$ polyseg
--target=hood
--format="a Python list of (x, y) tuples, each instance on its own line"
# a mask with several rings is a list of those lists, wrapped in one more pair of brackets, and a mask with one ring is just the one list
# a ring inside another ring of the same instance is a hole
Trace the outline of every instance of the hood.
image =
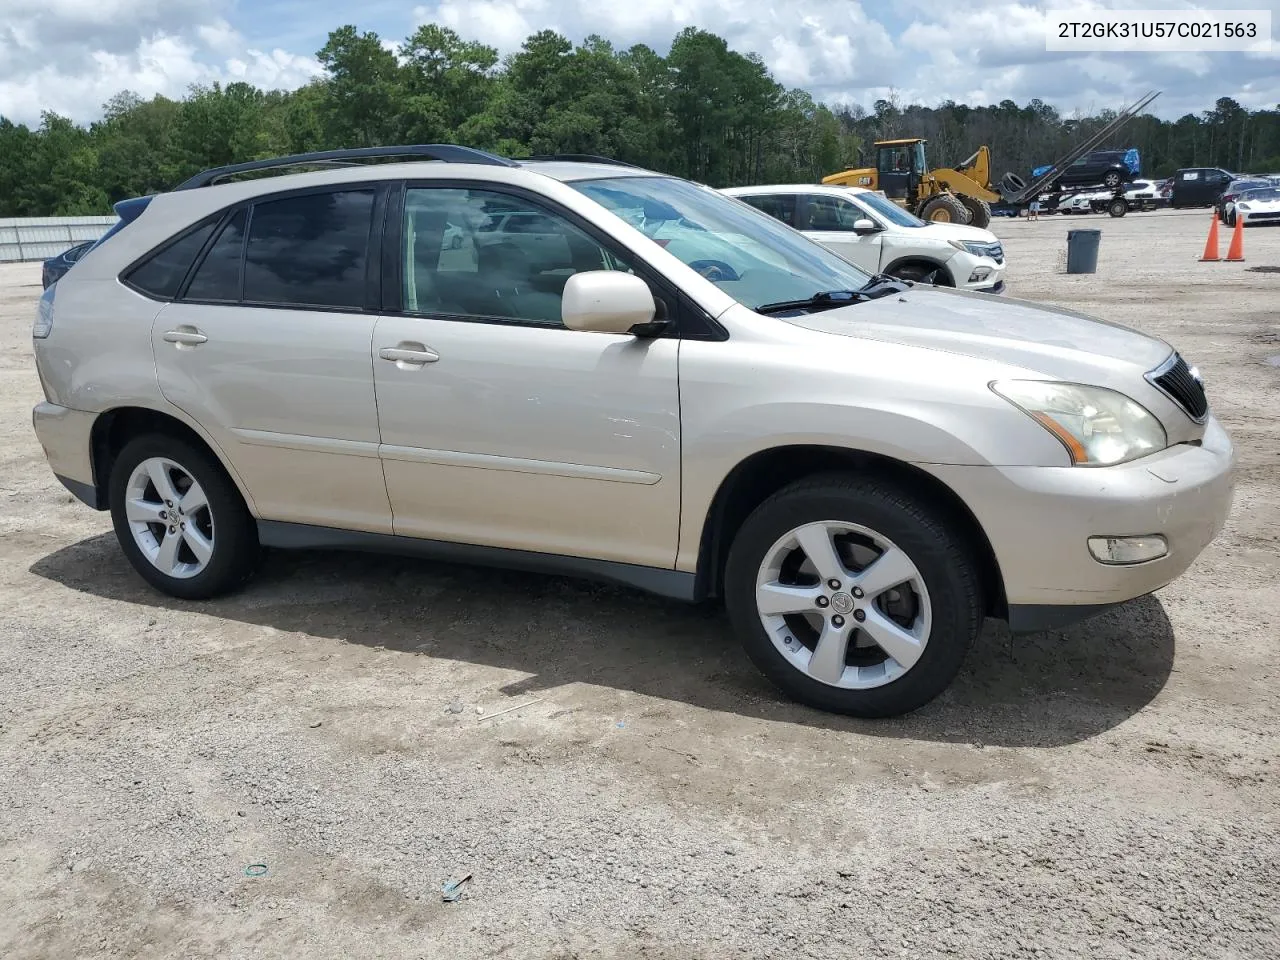
[(914, 228), (929, 237), (946, 241), (954, 240), (984, 243), (999, 243), (999, 239), (989, 230), (961, 224), (937, 222), (929, 222), (928, 226)]
[(1173, 349), (1167, 342), (1129, 328), (1066, 309), (982, 293), (918, 286), (910, 291), (836, 309), (787, 319), (791, 323), (816, 331), (934, 349), (1018, 366), (1056, 378), (1126, 389), (1135, 373), (1139, 378), (1169, 357)]

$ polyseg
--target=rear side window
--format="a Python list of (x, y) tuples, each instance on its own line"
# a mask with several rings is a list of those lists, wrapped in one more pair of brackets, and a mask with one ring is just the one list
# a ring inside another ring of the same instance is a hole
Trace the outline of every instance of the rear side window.
[(740, 198), (750, 205), (789, 225), (794, 224), (796, 197), (793, 193), (782, 195), (748, 195)]
[(366, 270), (375, 194), (371, 189), (327, 192), (265, 201), (255, 205), (250, 220), (244, 267), (243, 300), (254, 303), (355, 309), (364, 306)]
[(146, 294), (162, 299), (173, 299), (192, 263), (215, 228), (217, 222), (209, 222), (184, 235), (153, 254), (132, 270), (126, 278), (129, 284)]
[(184, 299), (223, 302), (235, 302), (240, 300), (242, 259), (246, 218), (246, 211), (242, 208), (231, 219), (222, 230), (196, 271), (184, 295)]

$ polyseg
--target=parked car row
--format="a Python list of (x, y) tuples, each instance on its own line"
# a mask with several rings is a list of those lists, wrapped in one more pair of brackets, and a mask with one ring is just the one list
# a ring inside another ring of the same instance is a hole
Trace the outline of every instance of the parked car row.
[[(509, 566), (610, 580), (687, 601), (721, 599), (750, 659), (786, 694), (816, 708), (867, 716), (897, 715), (926, 703), (952, 683), (986, 617), (1006, 619), (1015, 632), (1051, 629), (1160, 588), (1182, 574), (1223, 527), (1231, 504), (1236, 457), (1195, 369), (1166, 341), (1071, 311), (972, 292), (999, 275), (1004, 253), (982, 230), (917, 223), (861, 191), (769, 188), (737, 198), (691, 182), (611, 161), (556, 158), (518, 161), (450, 144), (335, 151), (207, 170), (172, 191), (120, 204), (121, 221), (40, 298), (32, 338), (43, 398), (33, 411), (34, 427), (55, 477), (87, 506), (109, 511), (123, 556), (153, 588), (192, 602), (237, 589), (253, 575), (263, 546), (406, 552), (454, 563), (484, 591), (479, 565)], [(885, 276), (900, 241), (911, 258), (945, 245), (933, 274), (969, 289), (949, 289)], [(324, 170), (253, 178), (310, 162)]]

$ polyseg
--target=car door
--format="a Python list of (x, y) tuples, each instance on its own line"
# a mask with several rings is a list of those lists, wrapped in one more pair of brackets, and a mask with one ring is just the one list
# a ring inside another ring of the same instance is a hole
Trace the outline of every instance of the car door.
[[(680, 426), (677, 369), (679, 341), (569, 330), (560, 321), (561, 293), (568, 276), (584, 270), (629, 269), (627, 262), (571, 215), (511, 188), (454, 183), (410, 183), (387, 233), (389, 302), (374, 331), (375, 381), (384, 469), (396, 534), (504, 548), (671, 568), (677, 550), (680, 492)], [(441, 224), (447, 221), (475, 229), (485, 226), (493, 211), (515, 209), (537, 225), (537, 252), (513, 242), (441, 249)]]
[(378, 235), (372, 230), (382, 186), (344, 186), (270, 196), (226, 211), (220, 218), (199, 228), (209, 233), (202, 256), (153, 323), (153, 346), (160, 389), (165, 397), (206, 429), (243, 479), (262, 518), (375, 532), (390, 532), (390, 509), (377, 450), (379, 440), (370, 346), (377, 315)]
[(872, 218), (848, 200), (828, 195), (813, 194), (803, 196), (798, 214), (802, 230), (810, 237), (867, 272), (874, 274), (879, 271), (883, 252), (883, 229), (859, 234), (853, 226), (860, 220)]

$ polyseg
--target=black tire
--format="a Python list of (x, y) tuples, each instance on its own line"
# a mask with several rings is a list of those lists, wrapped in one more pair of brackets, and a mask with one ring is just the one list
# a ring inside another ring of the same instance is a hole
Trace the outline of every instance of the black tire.
[(1006, 195), (1014, 195), (1019, 193), (1026, 188), (1027, 184), (1021, 177), (1011, 172), (1007, 172), (1002, 178), (1000, 182), (1000, 186)]
[(1125, 216), (1128, 211), (1128, 203), (1122, 198), (1112, 199), (1108, 207), (1108, 212), (1112, 218), (1117, 218)]
[(1103, 182), (1104, 186), (1110, 189), (1116, 189), (1123, 181), (1122, 175), (1117, 171), (1113, 170), (1108, 172), (1104, 175)]
[[(206, 450), (182, 439), (163, 434), (149, 434), (138, 437), (126, 444), (113, 463), (109, 480), (108, 499), (115, 532), (122, 550), (136, 571), (151, 585), (163, 593), (186, 600), (206, 599), (232, 591), (248, 581), (256, 571), (261, 555), (256, 524), (237, 488), (220, 463)], [(127, 518), (125, 504), (128, 481), (135, 468), (144, 461), (154, 457), (164, 457), (178, 464), (198, 482), (205, 493), (213, 521), (213, 551), (206, 567), (197, 574), (185, 579), (168, 575), (153, 565), (136, 543)]]
[[(725, 574), (725, 597), (730, 620), (749, 657), (773, 684), (796, 701), (821, 710), (869, 718), (895, 716), (915, 710), (937, 697), (955, 678), (983, 623), (982, 593), (976, 565), (970, 551), (946, 522), (922, 503), (879, 480), (836, 474), (819, 476), (794, 483), (766, 500), (744, 521), (731, 546)], [(841, 520), (862, 525), (886, 537), (906, 552), (924, 579), (932, 607), (932, 628), (921, 659), (901, 677), (883, 686), (862, 690), (842, 689), (814, 679), (792, 666), (776, 649), (758, 615), (755, 592), (758, 568), (775, 541), (802, 524), (824, 520)]]
[(965, 224), (968, 218), (968, 214), (963, 205), (953, 196), (949, 194), (940, 194), (931, 198), (921, 206), (920, 219), (933, 222), (947, 222), (959, 224)]
[(952, 286), (951, 279), (945, 267), (941, 265), (915, 262), (896, 266), (886, 271), (889, 275), (899, 279), (938, 286)]
[(970, 217), (969, 224), (975, 227), (984, 229), (988, 227), (991, 221), (991, 210), (989, 204), (981, 199), (965, 195), (959, 195), (958, 199), (968, 212)]

